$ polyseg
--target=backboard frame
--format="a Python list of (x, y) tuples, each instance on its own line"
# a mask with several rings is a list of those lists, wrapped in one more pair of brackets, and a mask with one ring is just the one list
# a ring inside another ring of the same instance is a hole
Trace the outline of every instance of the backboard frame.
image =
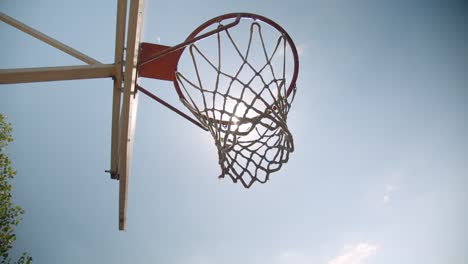
[[(119, 180), (119, 230), (126, 230), (126, 214), (128, 185), (133, 139), (135, 127), (137, 100), (135, 87), (137, 76), (137, 67), (143, 6), (143, 0), (130, 0), (130, 7), (127, 13), (128, 0), (117, 0), (115, 55), (114, 64), (103, 64), (95, 59), (23, 23), (5, 14), (0, 11), (0, 20), (88, 64), (89, 65), (75, 65), (55, 67), (22, 68), (8, 69), (0, 69), (0, 84), (30, 83), (37, 82), (105, 78), (110, 78), (114, 79), (113, 88), (110, 169), (111, 178)], [(125, 35), (127, 35), (127, 41), (125, 46)], [(126, 49), (125, 63), (123, 58)], [(126, 18), (128, 12), (128, 22)]]

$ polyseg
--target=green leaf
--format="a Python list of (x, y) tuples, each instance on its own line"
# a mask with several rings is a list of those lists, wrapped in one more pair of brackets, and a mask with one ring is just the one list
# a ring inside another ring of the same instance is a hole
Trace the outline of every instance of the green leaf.
[[(11, 259), (9, 257), (9, 251), (12, 247), (13, 242), (17, 239), (13, 229), (19, 224), (22, 219), (21, 217), (25, 212), (20, 206), (12, 204), (11, 199), (12, 195), (11, 194), (12, 187), (10, 181), (16, 176), (16, 172), (13, 168), (10, 160), (4, 151), (8, 144), (13, 141), (11, 124), (6, 122), (4, 115), (0, 114), (0, 259), (1, 257), (0, 263), (11, 263)], [(23, 253), (16, 263), (32, 263), (32, 258), (25, 253)]]

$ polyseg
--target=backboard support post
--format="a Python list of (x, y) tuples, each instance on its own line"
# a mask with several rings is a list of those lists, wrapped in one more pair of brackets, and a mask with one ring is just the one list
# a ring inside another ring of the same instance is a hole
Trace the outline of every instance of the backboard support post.
[(142, 13), (143, 0), (131, 0), (130, 5), (128, 23), (125, 67), (124, 80), (124, 89), (121, 114), (120, 115), (120, 129), (119, 138), (120, 138), (118, 171), (119, 179), (119, 230), (125, 230), (126, 226), (126, 213), (127, 203), (128, 181), (130, 170), (130, 164), (132, 151), (134, 126), (136, 110), (135, 93), (136, 92), (135, 85), (137, 77), (137, 67), (139, 48)]
[(119, 122), (121, 102), (121, 98), (123, 79), (123, 62), (125, 35), (126, 22), (127, 4), (127, 0), (117, 0), (116, 34), (115, 47), (115, 57), (114, 61), (115, 69), (115, 74), (113, 88), (112, 115), (111, 140), (110, 170), (109, 171), (112, 179), (118, 179), (118, 167), (119, 157), (118, 153), (119, 143)]

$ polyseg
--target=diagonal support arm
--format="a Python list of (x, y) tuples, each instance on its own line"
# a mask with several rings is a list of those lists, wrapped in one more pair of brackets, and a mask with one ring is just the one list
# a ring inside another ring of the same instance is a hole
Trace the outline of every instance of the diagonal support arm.
[(208, 131), (208, 129), (199, 122), (178, 109), (174, 107), (165, 101), (155, 95), (137, 84), (136, 87), (137, 90), (140, 91), (157, 102), (161, 104), (174, 112), (192, 123), (197, 126), (206, 131)]
[(100, 62), (90, 57), (67, 45), (39, 31), (31, 27), (26, 25), (19, 21), (7, 15), (0, 11), (0, 20), (28, 34), (56, 48), (84, 62), (88, 64), (101, 64)]

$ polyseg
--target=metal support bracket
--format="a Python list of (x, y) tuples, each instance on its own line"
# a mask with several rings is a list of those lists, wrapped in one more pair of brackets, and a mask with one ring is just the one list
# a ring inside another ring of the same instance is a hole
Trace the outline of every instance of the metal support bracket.
[(200, 122), (192, 118), (178, 109), (168, 103), (142, 87), (137, 84), (136, 87), (136, 91), (140, 91), (157, 102), (174, 112), (185, 119), (189, 121), (195, 125), (208, 132), (208, 128), (200, 123)]

